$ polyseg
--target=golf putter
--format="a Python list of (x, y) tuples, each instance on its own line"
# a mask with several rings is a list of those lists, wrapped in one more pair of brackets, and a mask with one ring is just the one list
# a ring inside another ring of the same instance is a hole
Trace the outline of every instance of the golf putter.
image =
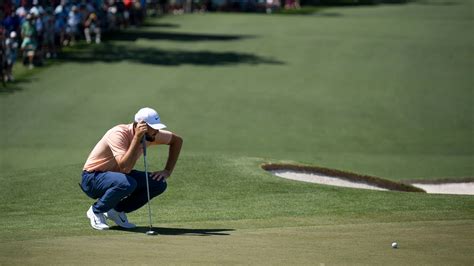
[(148, 173), (147, 169), (146, 150), (146, 139), (144, 134), (142, 141), (143, 149), (144, 164), (145, 172), (146, 183), (147, 189), (147, 197), (148, 201), (147, 203), (148, 207), (149, 221), (149, 229), (146, 233), (146, 235), (156, 235), (156, 232), (152, 230), (151, 208), (150, 205), (150, 193), (149, 188)]

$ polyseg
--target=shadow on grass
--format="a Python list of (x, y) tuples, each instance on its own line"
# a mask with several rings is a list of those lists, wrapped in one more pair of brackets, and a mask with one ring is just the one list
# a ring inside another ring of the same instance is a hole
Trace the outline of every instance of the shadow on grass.
[(21, 91), (24, 90), (21, 87), (11, 84), (4, 85), (0, 84), (0, 95), (6, 95)]
[(4, 87), (4, 85), (0, 84), (0, 96), (2, 96), (11, 94), (23, 91), (22, 85), (26, 83), (31, 83), (33, 79), (24, 77), (17, 80), (17, 81), (6, 83)]
[(134, 30), (123, 30), (125, 31), (116, 32), (106, 35), (104, 39), (114, 41), (136, 41), (137, 39), (158, 40), (174, 41), (185, 42), (208, 41), (234, 41), (238, 40), (251, 38), (255, 38), (255, 36), (247, 35), (230, 35), (208, 34), (181, 33), (165, 32), (148, 31)]
[(194, 51), (172, 50), (163, 50), (151, 47), (133, 47), (122, 45), (103, 44), (92, 49), (75, 49), (62, 54), (58, 61), (83, 63), (102, 62), (106, 62), (110, 63), (124, 61), (128, 61), (146, 64), (168, 66), (177, 66), (185, 64), (202, 65), (212, 66), (223, 65), (248, 64), (273, 64), (280, 65), (285, 63), (269, 58), (265, 58), (246, 53), (230, 52)]
[[(261, 57), (250, 53), (230, 52), (196, 51), (174, 50), (164, 50), (152, 47), (140, 47), (124, 44), (116, 44), (112, 41), (132, 42), (141, 39), (177, 41), (187, 42), (206, 41), (235, 41), (247, 38), (255, 38), (255, 36), (245, 35), (227, 35), (205, 34), (161, 32), (145, 31), (133, 29), (123, 31), (110, 33), (105, 36), (106, 41), (102, 44), (93, 46), (88, 45), (84, 42), (80, 42), (73, 47), (66, 47), (61, 53), (58, 59), (48, 65), (59, 63), (70, 62), (81, 63), (85, 64), (97, 62), (103, 62), (110, 63), (126, 61), (152, 65), (171, 66), (177, 66), (185, 64), (193, 65), (216, 66), (226, 66), (240, 64), (266, 64), (283, 65), (283, 62), (270, 58)], [(4, 87), (0, 85), (0, 96), (6, 95), (18, 92), (23, 90), (22, 83), (28, 83), (32, 81), (24, 78), (20, 78), (15, 82)], [(158, 27), (175, 28), (180, 26), (176, 24), (161, 23), (148, 23), (145, 27)], [(28, 71), (27, 77), (41, 70), (40, 69), (32, 71)]]
[(181, 27), (177, 24), (167, 23), (160, 23), (150, 22), (146, 22), (139, 26), (142, 28), (154, 27), (167, 28), (178, 28)]
[[(236, 231), (233, 229), (197, 229), (177, 228), (153, 227), (152, 230), (159, 235), (168, 235), (177, 236), (181, 235), (190, 236), (227, 236), (231, 234), (226, 232)], [(127, 229), (116, 226), (110, 228), (110, 230), (124, 231), (134, 233), (140, 233), (144, 234), (151, 229), (148, 227), (141, 226), (131, 229)]]

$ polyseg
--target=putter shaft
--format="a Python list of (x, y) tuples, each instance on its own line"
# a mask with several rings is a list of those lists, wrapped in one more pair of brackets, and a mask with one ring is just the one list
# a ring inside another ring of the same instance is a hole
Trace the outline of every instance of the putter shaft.
[(147, 197), (148, 201), (147, 204), (148, 206), (149, 222), (150, 231), (147, 232), (147, 234), (151, 231), (152, 227), (151, 211), (150, 200), (150, 195), (149, 184), (147, 167), (146, 152), (146, 139), (144, 134), (142, 142), (143, 148), (144, 166), (145, 170), (145, 174), (147, 190)]

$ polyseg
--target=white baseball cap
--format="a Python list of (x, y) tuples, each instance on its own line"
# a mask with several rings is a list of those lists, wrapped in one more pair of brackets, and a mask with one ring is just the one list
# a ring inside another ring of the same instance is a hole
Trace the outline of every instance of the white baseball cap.
[(166, 126), (165, 125), (161, 123), (160, 117), (157, 112), (153, 109), (148, 107), (147, 107), (140, 109), (135, 115), (135, 122), (139, 122), (143, 121), (145, 122), (151, 127), (158, 130), (166, 128)]

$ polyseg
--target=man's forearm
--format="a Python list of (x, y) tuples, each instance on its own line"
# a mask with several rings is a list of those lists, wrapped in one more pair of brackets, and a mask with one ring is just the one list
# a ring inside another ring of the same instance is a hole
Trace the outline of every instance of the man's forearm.
[(168, 159), (165, 168), (165, 170), (169, 171), (170, 175), (174, 169), (180, 153), (183, 141), (181, 138), (176, 136), (176, 139), (170, 144), (169, 149)]
[(138, 149), (141, 143), (138, 139), (134, 137), (131, 144), (129, 148), (125, 154), (120, 160), (118, 163), (121, 172), (125, 173), (129, 173), (133, 168), (138, 156), (139, 156)]

